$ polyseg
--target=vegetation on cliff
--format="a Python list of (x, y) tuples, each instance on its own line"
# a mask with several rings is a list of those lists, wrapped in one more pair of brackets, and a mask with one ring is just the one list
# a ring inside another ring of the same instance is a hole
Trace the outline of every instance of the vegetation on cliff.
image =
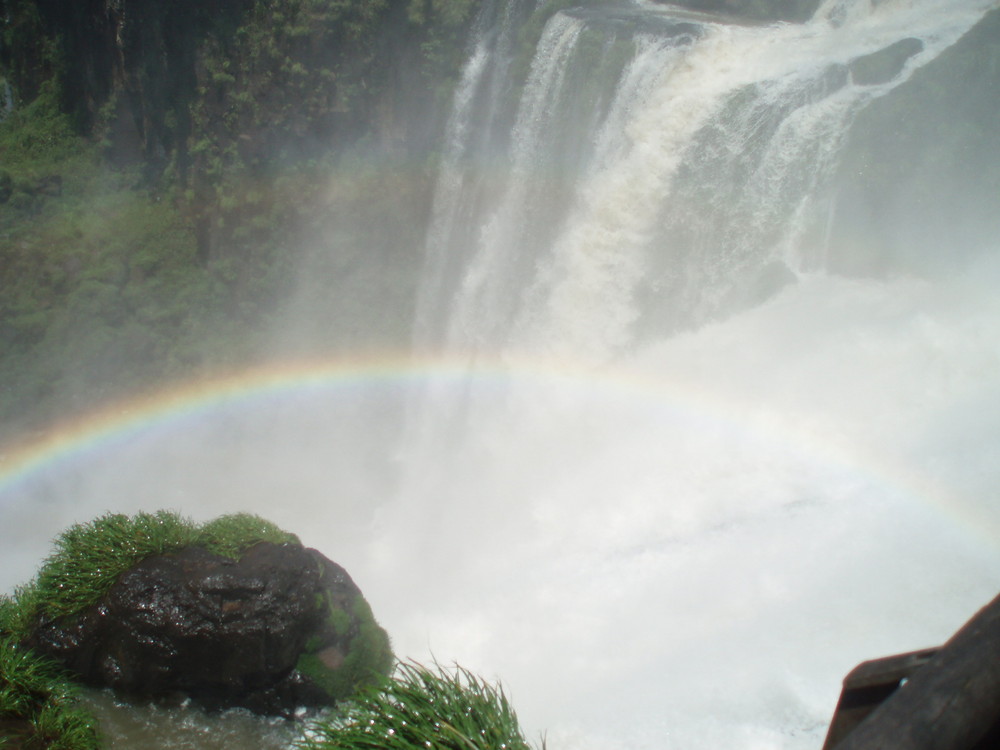
[(463, 41), (476, 0), (222, 0), (157, 4), (95, 0), (76, 3), (0, 0), (0, 249), (0, 417), (6, 430), (39, 427), (69, 412), (90, 409), (114, 395), (249, 362), (259, 357), (261, 331), (267, 331), (298, 278), (304, 249), (322, 246), (320, 273), (330, 273), (329, 288), (314, 295), (325, 300), (356, 258), (379, 254), (405, 308), (419, 260), (420, 233), (429, 205), (434, 140), (463, 54)]

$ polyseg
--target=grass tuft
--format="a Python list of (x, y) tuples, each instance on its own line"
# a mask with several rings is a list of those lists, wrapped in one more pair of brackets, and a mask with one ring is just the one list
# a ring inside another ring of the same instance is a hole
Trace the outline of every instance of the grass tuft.
[(258, 517), (248, 514), (235, 514), (221, 517), (200, 526), (174, 512), (160, 510), (154, 513), (139, 513), (131, 517), (123, 514), (108, 514), (87, 523), (75, 524), (56, 538), (54, 552), (45, 561), (34, 583), (19, 589), (14, 598), (0, 603), (0, 631), (26, 635), (31, 623), (38, 617), (57, 619), (75, 614), (96, 603), (114, 584), (120, 575), (145, 558), (178, 550), (188, 546), (201, 546), (216, 554), (237, 558), (248, 548), (259, 542), (301, 545), (297, 537)]
[(35, 741), (48, 750), (97, 750), (101, 747), (95, 719), (88, 711), (72, 703), (67, 704), (50, 702), (45, 704), (32, 720)]
[[(77, 704), (76, 690), (73, 684), (55, 662), (39, 655), (19, 644), (12, 635), (3, 635), (0, 639), (0, 726), (19, 726), (18, 735), (24, 738), (24, 747), (43, 747), (49, 750), (97, 750), (100, 745), (95, 719)], [(0, 731), (0, 744), (6, 739)]]
[(37, 579), (37, 600), (43, 615), (58, 618), (76, 613), (97, 602), (111, 587), (122, 573), (144, 558), (178, 549), (193, 543), (197, 537), (196, 527), (189, 521), (172, 512), (158, 511), (154, 513), (139, 513), (132, 517), (122, 514), (108, 514), (88, 523), (75, 524), (57, 538), (54, 553), (45, 561)]
[(203, 525), (199, 532), (195, 543), (216, 554), (236, 559), (251, 546), (260, 542), (269, 542), (277, 545), (290, 544), (301, 546), (299, 538), (294, 534), (283, 530), (271, 522), (252, 514), (244, 513), (223, 515)]
[(531, 750), (502, 686), (491, 684), (460, 666), (448, 669), (435, 665), (435, 671), (413, 662), (400, 664), (394, 677), (383, 677), (359, 694), (344, 714), (312, 724), (309, 738), (300, 743), (302, 750), (428, 750)]

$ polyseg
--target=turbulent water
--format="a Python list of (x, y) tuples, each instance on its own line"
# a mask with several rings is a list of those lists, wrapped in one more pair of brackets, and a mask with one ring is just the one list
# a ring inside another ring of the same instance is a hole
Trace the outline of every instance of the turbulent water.
[[(563, 11), (550, 17), (529, 60), (520, 43), (532, 2), (487, 4), (456, 94), (427, 243), (427, 262), (411, 357), (345, 365), (342, 374), (262, 396), (251, 393), (154, 422), (2, 489), (6, 587), (27, 579), (58, 529), (106, 510), (172, 507), (199, 518), (237, 510), (257, 511), (298, 534), (352, 571), (402, 656), (458, 662), (506, 685), (532, 738), (545, 731), (552, 750), (671, 748), (818, 749), (845, 673), (862, 659), (938, 644), (995, 595), (1000, 579), (1000, 508), (994, 491), (1000, 477), (1000, 263), (995, 252), (963, 258), (935, 277), (842, 278), (828, 271), (840, 250), (830, 239), (837, 198), (834, 174), (855, 116), (958, 40), (994, 3), (942, 0), (827, 3), (808, 24), (736, 25), (650, 3)], [(900, 42), (905, 54), (872, 57)]]

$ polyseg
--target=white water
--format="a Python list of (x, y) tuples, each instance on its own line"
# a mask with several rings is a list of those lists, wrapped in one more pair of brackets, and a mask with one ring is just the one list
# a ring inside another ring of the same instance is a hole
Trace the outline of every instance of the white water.
[[(550, 21), (537, 52), (514, 132), (505, 195), (484, 221), (477, 245), (462, 249), (467, 270), (453, 298), (446, 341), (460, 350), (524, 349), (548, 355), (607, 360), (630, 347), (642, 308), (638, 295), (654, 296), (660, 330), (697, 324), (731, 312), (767, 265), (779, 260), (797, 271), (813, 268), (828, 249), (805, 246), (804, 236), (815, 220), (822, 189), (854, 114), (873, 98), (885, 94), (958, 38), (988, 4), (931, 2), (883, 4), (863, 14), (858, 3), (829, 4), (810, 24), (760, 28), (703, 23), (693, 44), (639, 32), (635, 40), (637, 54), (624, 72), (603, 127), (597, 132), (593, 158), (582, 167), (566, 217), (552, 216), (557, 231), (551, 243), (535, 252), (526, 269), (522, 259), (525, 227), (533, 228), (531, 182), (543, 179), (543, 149), (572, 133), (575, 123), (557, 119), (559, 86), (582, 23), (558, 14)], [(872, 87), (834, 79), (853, 61), (908, 37), (919, 37), (925, 45), (893, 80)]]
[[(506, 247), (532, 194), (517, 180), (494, 188), (468, 256), (432, 259), (429, 298), (446, 300), (445, 331), (419, 333), (475, 363), (464, 371), (423, 362), (385, 381), (307, 388), (277, 398), (254, 399), (168, 422), (0, 491), (0, 541), (5, 551), (4, 590), (29, 578), (58, 530), (102, 512), (170, 507), (199, 518), (245, 509), (265, 515), (346, 566), (363, 589), (401, 656), (458, 662), (505, 683), (532, 738), (546, 730), (551, 750), (670, 749), (802, 750), (819, 748), (845, 673), (862, 659), (939, 644), (995, 594), (1000, 583), (1000, 464), (1000, 263), (984, 259), (937, 279), (849, 280), (823, 274), (822, 259), (837, 248), (803, 247), (812, 201), (821, 201), (821, 176), (851, 109), (876, 92), (845, 88), (786, 113), (753, 148), (752, 189), (737, 216), (762, 215), (768, 225), (729, 246), (716, 210), (670, 258), (689, 275), (660, 282), (697, 308), (691, 316), (634, 332), (649, 311), (637, 302), (653, 258), (649, 237), (663, 243), (663, 195), (700, 198), (678, 153), (709, 122), (738, 156), (764, 106), (726, 110), (731, 92), (760, 79), (759, 102), (801, 91), (808, 70), (872, 51), (911, 34), (926, 42), (912, 69), (955, 38), (986, 5), (882, 2), (872, 14), (830, 10), (840, 24), (770, 29), (711, 27), (682, 62), (675, 48), (645, 35), (601, 115), (592, 153), (561, 222), (538, 257)], [(740, 278), (777, 258), (798, 272), (799, 279), (756, 306), (719, 306)], [(540, 147), (524, 108), (517, 122), (508, 172), (526, 181)], [(401, 430), (403, 408), (427, 387), (434, 398), (422, 429)], [(535, 60), (533, 81), (551, 81), (566, 56)], [(562, 15), (549, 27), (547, 41), (568, 40), (578, 19)], [(439, 235), (458, 223), (457, 189), (445, 200)], [(746, 118), (712, 120), (725, 110)]]
[[(997, 267), (986, 262), (935, 280), (851, 281), (824, 276), (825, 262), (838, 249), (823, 244), (832, 199), (828, 182), (854, 116), (873, 99), (885, 95), (959, 38), (990, 4), (933, 2), (828, 3), (810, 24), (761, 28), (706, 23), (679, 37), (639, 27), (633, 52), (578, 159), (564, 211), (542, 193), (554, 183), (550, 154), (576, 127), (560, 110), (580, 94), (569, 83), (591, 15), (557, 14), (547, 25), (528, 76), (495, 200), (485, 206), (471, 242), (431, 244), (431, 262), (458, 251), (464, 271), (443, 300), (447, 321), (437, 340), (471, 362), (469, 382), (456, 389), (451, 375), (428, 390), (419, 443), (413, 449), (399, 502), (384, 517), (380, 569), (412, 574), (404, 590), (424, 591), (428, 578), (445, 591), (435, 603), (400, 607), (407, 652), (428, 650), (501, 675), (510, 682), (529, 727), (548, 727), (550, 748), (816, 748), (821, 742), (844, 674), (861, 659), (937, 644), (994, 595), (1000, 581), (995, 454), (1000, 438), (997, 408), (1000, 308), (993, 298)], [(862, 86), (847, 72), (851, 62), (913, 36), (924, 45), (891, 80)], [(776, 263), (796, 282), (763, 303), (750, 291)]]
[(545, 730), (554, 750), (729, 747), (793, 750), (818, 749), (844, 674), (862, 659), (939, 644), (995, 594), (1000, 578), (1000, 513), (995, 494), (1000, 446), (1000, 303), (991, 292), (1000, 276), (995, 263), (935, 283), (852, 281), (813, 275), (752, 312), (650, 346), (613, 369), (548, 368), (525, 362), (502, 375), (494, 369), (451, 380), (453, 387), (493, 394), (497, 412), (489, 428), (475, 431), (423, 475), (436, 492), (387, 496), (387, 435), (372, 434), (393, 402), (402, 402), (418, 383), (409, 378), (353, 390), (336, 386), (255, 401), (153, 426), (126, 444), (85, 455), (83, 464), (56, 466), (33, 483), (6, 489), (3, 499), (4, 589), (27, 579), (46, 550), (46, 540), (70, 523), (104, 512), (171, 507), (199, 518), (246, 509), (272, 518), (346, 566), (364, 590), (401, 656), (458, 662), (504, 681), (532, 737)]

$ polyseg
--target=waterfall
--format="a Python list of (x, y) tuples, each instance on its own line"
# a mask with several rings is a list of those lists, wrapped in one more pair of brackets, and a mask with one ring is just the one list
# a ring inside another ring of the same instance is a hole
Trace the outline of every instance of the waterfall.
[[(862, 660), (939, 645), (1000, 588), (1000, 465), (1000, 263), (996, 193), (956, 197), (979, 222), (929, 239), (935, 274), (914, 275), (891, 247), (883, 264), (856, 260), (883, 239), (866, 221), (906, 221), (929, 209), (918, 189), (864, 207), (856, 227), (842, 228), (856, 172), (888, 168), (853, 147), (864, 118), (904, 93), (972, 37), (995, 46), (995, 0), (828, 0), (806, 24), (739, 24), (649, 1), (588, 3), (483, 0), (444, 132), (411, 352), (310, 365), (287, 363), (115, 409), (31, 455), (0, 487), (6, 590), (28, 580), (61, 529), (104, 513), (172, 508), (201, 521), (228, 512), (260, 513), (343, 565), (362, 589), (400, 658), (460, 664), (491, 680), (499, 678), (532, 740), (544, 733), (550, 750), (816, 750), (821, 744), (845, 674)], [(906, 117), (941, 117), (940, 140), (974, 129), (996, 133), (996, 120), (961, 124), (940, 111), (940, 84), (918, 86)], [(944, 167), (929, 157), (926, 172), (937, 180)], [(258, 741), (253, 726), (234, 745)], [(211, 718), (199, 734), (218, 736)]]
[[(427, 250), (427, 271), (415, 338), (418, 354), (447, 355), (447, 368), (429, 374), (413, 408), (399, 494), (380, 517), (377, 570), (408, 591), (434, 580), (440, 596), (394, 613), (404, 642), (493, 670), (509, 681), (530, 727), (549, 728), (550, 746), (560, 748), (814, 748), (820, 745), (842, 675), (861, 660), (936, 644), (994, 594), (999, 580), (987, 571), (1000, 552), (984, 535), (1000, 529), (992, 488), (999, 476), (981, 462), (997, 441), (995, 343), (1000, 311), (990, 287), (1000, 270), (988, 256), (942, 280), (838, 278), (837, 173), (859, 116), (953, 46), (995, 3), (977, 0), (829, 0), (806, 24), (740, 24), (649, 2), (569, 8), (550, 14), (528, 64), (495, 63), (494, 52), (477, 43), (455, 98)], [(500, 99), (482, 94), (487, 70), (500, 70), (490, 90), (508, 92)]]
[(472, 215), (484, 189), (480, 178), (467, 166), (474, 163), (481, 170), (485, 169), (496, 142), (501, 138), (503, 118), (500, 113), (509, 82), (508, 77), (515, 52), (517, 28), (535, 8), (534, 0), (490, 0), (483, 4), (473, 26), (471, 52), (463, 68), (444, 136), (444, 155), (439, 170), (433, 205), (433, 215), (428, 232), (428, 257), (416, 316), (415, 339), (418, 346), (432, 346), (434, 338), (427, 334), (442, 323), (437, 301), (455, 282), (456, 274), (461, 271), (453, 266), (460, 261), (460, 247), (467, 241)]
[[(831, 249), (822, 245), (822, 225), (830, 210), (829, 180), (854, 116), (873, 99), (885, 95), (956, 40), (990, 5), (985, 2), (831, 2), (810, 23), (744, 26), (697, 18), (656, 4), (556, 12), (548, 22), (538, 44), (504, 151), (491, 154), (487, 165), (462, 161), (482, 132), (472, 125), (472, 89), (488, 69), (497, 77), (513, 74), (478, 42), (457, 95), (428, 250), (430, 268), (416, 340), (464, 353), (514, 351), (606, 361), (646, 336), (695, 327), (756, 304), (801, 273), (823, 269)], [(883, 80), (857, 80), (855, 62), (909, 41), (894, 71)], [(489, 95), (481, 122), (496, 123), (499, 103)], [(479, 179), (492, 183), (486, 191), (465, 189), (477, 169)], [(490, 89), (512, 89), (517, 81), (492, 81)]]

